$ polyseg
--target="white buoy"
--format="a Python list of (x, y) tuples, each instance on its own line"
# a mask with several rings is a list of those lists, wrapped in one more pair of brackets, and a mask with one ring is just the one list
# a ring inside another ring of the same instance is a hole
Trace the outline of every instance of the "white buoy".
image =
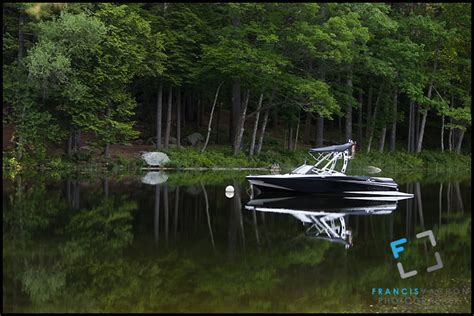
[(227, 198), (233, 198), (234, 196), (234, 187), (230, 185), (225, 188), (225, 194)]

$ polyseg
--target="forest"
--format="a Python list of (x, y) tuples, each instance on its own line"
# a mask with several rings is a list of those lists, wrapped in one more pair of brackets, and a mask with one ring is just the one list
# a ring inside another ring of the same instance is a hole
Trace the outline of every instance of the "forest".
[[(25, 158), (44, 159), (51, 148), (59, 148), (66, 157), (80, 150), (87, 135), (87, 145), (100, 150), (100, 156), (110, 157), (110, 146), (120, 144), (147, 145), (158, 151), (182, 147), (184, 137), (197, 131), (202, 134), (201, 153), (209, 146), (224, 145), (234, 155), (257, 156), (271, 144), (292, 153), (299, 145), (305, 148), (355, 140), (363, 153), (401, 151), (416, 154), (426, 149), (470, 154), (471, 104), (471, 3), (463, 3), (124, 3), (3, 3), (3, 113), (4, 141), (12, 144), (11, 154), (19, 161)], [(5, 139), (6, 126), (12, 127), (11, 138)]]

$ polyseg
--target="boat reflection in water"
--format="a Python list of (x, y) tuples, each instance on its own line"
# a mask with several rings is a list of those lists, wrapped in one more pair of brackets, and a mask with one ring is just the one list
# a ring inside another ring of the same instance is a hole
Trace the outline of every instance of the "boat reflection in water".
[[(382, 200), (375, 196), (367, 196), (363, 199), (347, 196), (301, 195), (287, 195), (266, 193), (260, 195), (256, 198), (252, 198), (245, 207), (248, 210), (262, 212), (268, 212), (286, 214), (292, 215), (302, 222), (306, 228), (305, 235), (315, 238), (343, 244), (348, 248), (353, 247), (351, 230), (346, 227), (345, 216), (378, 215), (384, 215), (391, 214), (397, 207), (398, 201), (394, 198), (387, 200)], [(405, 197), (400, 197), (399, 200), (406, 199)]]

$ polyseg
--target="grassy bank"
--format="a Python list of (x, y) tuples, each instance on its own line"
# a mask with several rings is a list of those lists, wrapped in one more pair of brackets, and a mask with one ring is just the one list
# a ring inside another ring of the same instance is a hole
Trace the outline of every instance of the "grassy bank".
[[(250, 157), (243, 154), (234, 157), (230, 149), (223, 147), (221, 148), (211, 148), (203, 153), (196, 149), (176, 149), (165, 151), (169, 156), (171, 160), (168, 166), (180, 168), (189, 167), (265, 167), (277, 163), (283, 168), (292, 168), (303, 163), (306, 160), (309, 164), (314, 160), (308, 154), (307, 150), (298, 150), (294, 152), (273, 149), (263, 152), (260, 156)], [(350, 163), (350, 168), (355, 169), (365, 168), (370, 165), (389, 170), (408, 170), (428, 168), (437, 170), (452, 169), (459, 169), (470, 170), (471, 162), (471, 155), (459, 155), (447, 152), (429, 151), (424, 151), (419, 154), (410, 154), (401, 151), (393, 153), (384, 152), (386, 153), (373, 152), (368, 154), (360, 152), (356, 153), (356, 157)]]
[[(231, 150), (228, 146), (212, 146), (202, 154), (199, 148), (171, 149), (165, 151), (171, 160), (167, 167), (174, 168), (254, 168), (269, 167), (273, 164), (278, 164), (284, 172), (301, 164), (306, 160), (309, 164), (315, 161), (308, 154), (306, 149), (300, 149), (294, 152), (290, 152), (274, 148), (263, 152), (258, 156), (250, 157), (243, 154), (234, 157)], [(411, 154), (401, 151), (390, 153), (373, 152), (368, 154), (363, 152), (357, 152), (355, 158), (349, 164), (348, 173), (366, 173), (367, 166), (374, 166), (382, 169), (382, 174), (407, 173), (451, 173), (455, 174), (464, 173), (470, 173), (471, 165), (471, 155), (459, 155), (452, 153), (426, 150), (419, 154)], [(93, 174), (121, 174), (125, 173), (134, 174), (142, 173), (141, 168), (146, 165), (141, 159), (117, 155), (107, 160), (100, 156), (96, 157), (92, 156), (84, 157), (80, 156), (67, 157), (58, 155), (39, 161), (29, 159), (18, 163), (11, 153), (5, 153), (3, 157), (3, 170), (7, 173), (20, 173), (28, 171), (51, 172), (58, 173), (62, 175), (72, 173)]]

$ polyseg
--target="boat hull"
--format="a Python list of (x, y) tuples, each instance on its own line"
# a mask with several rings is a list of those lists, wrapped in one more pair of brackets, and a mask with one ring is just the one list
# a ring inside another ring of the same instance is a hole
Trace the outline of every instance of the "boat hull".
[(252, 186), (262, 192), (283, 192), (295, 194), (319, 194), (355, 196), (363, 196), (369, 192), (377, 194), (377, 192), (384, 194), (385, 191), (389, 195), (398, 191), (398, 186), (391, 178), (369, 177), (347, 176), (317, 176), (319, 177), (304, 175), (252, 175), (246, 177)]

